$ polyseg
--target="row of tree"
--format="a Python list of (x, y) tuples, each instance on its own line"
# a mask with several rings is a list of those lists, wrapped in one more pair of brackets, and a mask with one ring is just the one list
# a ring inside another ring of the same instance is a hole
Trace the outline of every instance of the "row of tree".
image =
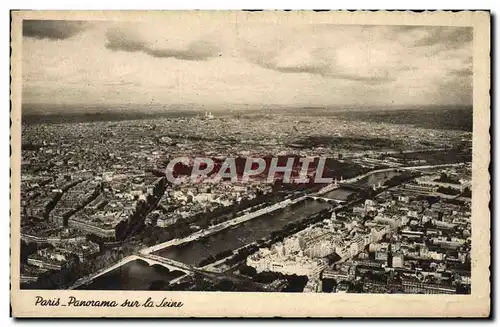
[(265, 284), (270, 284), (277, 280), (287, 280), (287, 286), (281, 291), (286, 292), (302, 292), (308, 280), (306, 276), (300, 276), (295, 274), (289, 275), (271, 271), (265, 271), (258, 273), (255, 268), (242, 264), (239, 268), (240, 273), (249, 277), (255, 282)]

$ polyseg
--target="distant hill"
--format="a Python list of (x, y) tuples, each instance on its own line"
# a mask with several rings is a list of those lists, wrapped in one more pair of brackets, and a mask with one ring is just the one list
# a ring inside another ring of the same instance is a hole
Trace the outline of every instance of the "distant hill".
[(455, 130), (472, 131), (473, 125), (473, 111), (472, 107), (446, 107), (444, 108), (406, 109), (396, 110), (379, 110), (347, 111), (335, 113), (335, 116), (357, 121), (362, 121), (381, 122), (395, 124), (409, 124), (425, 128), (436, 129)]
[(78, 122), (111, 121), (134, 120), (170, 117), (186, 117), (195, 116), (204, 112), (200, 110), (179, 109), (165, 108), (161, 106), (147, 106), (141, 107), (129, 105), (123, 106), (79, 106), (71, 105), (67, 106), (31, 105), (23, 105), (22, 110), (22, 122), (25, 124), (50, 123), (74, 123)]

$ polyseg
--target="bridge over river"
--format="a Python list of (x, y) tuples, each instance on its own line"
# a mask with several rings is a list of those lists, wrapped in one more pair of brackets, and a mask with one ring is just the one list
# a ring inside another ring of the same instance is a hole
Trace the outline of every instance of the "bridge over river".
[(146, 262), (151, 266), (156, 265), (162, 266), (172, 271), (176, 270), (181, 271), (185, 274), (170, 281), (170, 284), (174, 284), (181, 279), (191, 274), (197, 273), (212, 279), (227, 279), (236, 282), (248, 283), (252, 281), (243, 276), (222, 272), (209, 271), (202, 268), (194, 267), (190, 265), (167, 258), (152, 254), (145, 253), (131, 255), (123, 259), (117, 263), (109, 267), (100, 270), (94, 274), (80, 279), (68, 289), (72, 290), (77, 289), (83, 286), (91, 283), (96, 279), (132, 261), (139, 260)]
[(346, 202), (345, 200), (341, 200), (324, 197), (312, 195), (310, 196), (306, 196), (306, 198), (311, 199), (317, 201), (321, 201), (329, 203), (336, 204), (344, 203)]
[[(167, 268), (172, 271), (176, 270), (181, 271), (187, 274), (199, 273), (207, 277), (214, 278), (223, 278), (241, 282), (249, 282), (242, 277), (220, 272), (212, 272), (184, 263), (166, 257), (153, 254), (154, 252), (171, 247), (173, 248), (179, 245), (189, 244), (201, 238), (211, 235), (219, 235), (221, 231), (246, 222), (265, 214), (287, 207), (295, 203), (301, 202), (308, 197), (321, 200), (332, 201), (332, 199), (326, 198), (325, 194), (342, 186), (336, 183), (327, 186), (320, 190), (319, 192), (295, 199), (289, 199), (273, 205), (217, 225), (205, 230), (194, 233), (187, 237), (182, 239), (176, 239), (143, 249), (138, 253), (127, 257), (112, 266), (105, 268), (89, 276), (80, 279), (69, 289), (76, 289), (82, 286), (90, 283), (95, 279), (124, 265), (135, 260), (141, 260), (147, 262), (150, 266), (155, 265), (159, 265)], [(462, 164), (444, 164), (442, 165), (392, 168), (377, 170), (352, 179), (342, 181), (345, 183), (354, 183), (366, 177), (376, 173), (395, 171), (428, 169), (432, 168), (457, 166)], [(227, 238), (223, 238), (220, 242), (226, 242)], [(177, 281), (180, 277), (170, 282)], [(206, 244), (201, 247), (206, 248)]]
[(171, 271), (176, 270), (181, 271), (187, 274), (191, 273), (196, 270), (192, 267), (183, 263), (166, 258), (150, 254), (133, 254), (125, 258), (113, 265), (102, 269), (95, 273), (91, 275), (82, 278), (76, 281), (69, 289), (76, 289), (84, 285), (91, 283), (95, 279), (124, 265), (130, 262), (137, 260), (141, 260), (148, 263), (150, 266), (155, 265), (159, 265), (165, 267)]

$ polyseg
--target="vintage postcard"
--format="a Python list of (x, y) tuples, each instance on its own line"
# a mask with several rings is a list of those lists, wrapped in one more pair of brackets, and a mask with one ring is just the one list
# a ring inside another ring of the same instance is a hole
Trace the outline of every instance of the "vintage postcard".
[(490, 97), (490, 12), (451, 12), (179, 11), (13, 11), (11, 34), (11, 148), (11, 304), (14, 317), (488, 317), (490, 313)]

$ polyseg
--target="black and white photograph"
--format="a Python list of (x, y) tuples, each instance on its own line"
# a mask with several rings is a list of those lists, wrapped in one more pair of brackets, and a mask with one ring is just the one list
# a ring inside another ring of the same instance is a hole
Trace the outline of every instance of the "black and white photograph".
[[(202, 13), (203, 20), (173, 12), (147, 12), (126, 19), (81, 17), (59, 18), (53, 13), (19, 20), (18, 98), (20, 139), (17, 210), (12, 211), (11, 225), (17, 229), (16, 286), (21, 291), (37, 291), (31, 306), (100, 307), (147, 307), (147, 300), (43, 296), (45, 291), (69, 291), (85, 295), (106, 291), (145, 291), (155, 294), (154, 306), (175, 309), (188, 305), (176, 299), (176, 293), (321, 293), (324, 297), (355, 296), (360, 300), (371, 294), (436, 296), (462, 299), (475, 294), (473, 278), (485, 278), (479, 284), (489, 284), (489, 275), (474, 275), (478, 263), (490, 265), (474, 256), (476, 250), (489, 260), (489, 144), (478, 149), (475, 143), (489, 137), (489, 120), (482, 126), (475, 121), (478, 110), (489, 117), (489, 104), (477, 109), (475, 67), (487, 58), (475, 58), (475, 24), (443, 20), (443, 24), (401, 20), (397, 23), (327, 23), (324, 12), (303, 20), (297, 12), (276, 12), (272, 17), (263, 12)], [(489, 32), (489, 14), (469, 16), (486, 23)], [(478, 250), (477, 238), (484, 238), (488, 249)]]

